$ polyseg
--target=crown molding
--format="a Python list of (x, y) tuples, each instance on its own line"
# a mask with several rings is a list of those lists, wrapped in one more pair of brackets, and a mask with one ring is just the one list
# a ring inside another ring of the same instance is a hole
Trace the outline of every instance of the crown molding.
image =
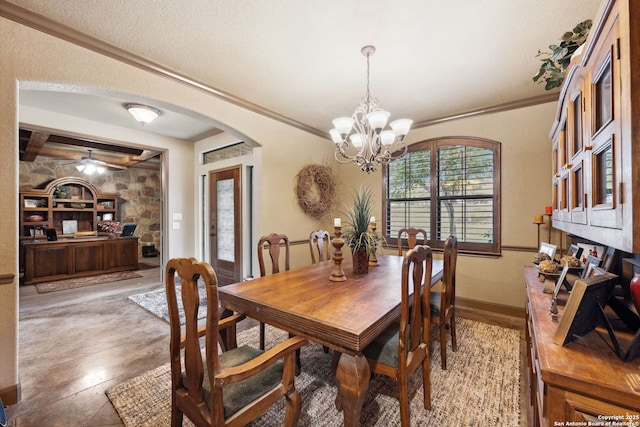
[(0, 0), (0, 16), (79, 46), (121, 62), (143, 70), (186, 85), (248, 110), (324, 138), (328, 138), (328, 133), (324, 132), (293, 119), (236, 96), (193, 79), (160, 64), (119, 48), (96, 38), (88, 35), (36, 13), (13, 4), (5, 0)]
[(551, 102), (558, 101), (559, 91), (555, 91), (542, 95), (487, 107), (485, 107), (461, 113), (423, 121), (414, 123), (413, 129), (431, 126), (445, 122), (465, 118), (502, 112)]

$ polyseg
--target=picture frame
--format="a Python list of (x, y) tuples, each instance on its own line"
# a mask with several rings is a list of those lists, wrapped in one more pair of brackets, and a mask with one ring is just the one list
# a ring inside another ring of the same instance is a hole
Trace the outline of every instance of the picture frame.
[(589, 256), (593, 256), (599, 259), (601, 259), (605, 251), (605, 247), (604, 246), (588, 243), (577, 243), (578, 247), (582, 248), (581, 258), (580, 258), (583, 264), (586, 264), (587, 258)]
[(24, 199), (24, 207), (27, 208), (35, 208), (40, 207), (40, 201), (35, 199)]
[(607, 271), (597, 275), (598, 269), (591, 276), (577, 280), (574, 284), (560, 319), (559, 325), (554, 334), (553, 341), (557, 344), (563, 346), (573, 341), (577, 338), (594, 330), (601, 316), (603, 308), (607, 303), (615, 285), (615, 280), (618, 276)]
[(583, 248), (582, 248), (576, 244), (571, 244), (566, 254), (568, 256), (572, 256), (578, 259), (580, 259), (580, 257), (583, 251)]
[(564, 266), (562, 271), (556, 283), (556, 285), (552, 295), (552, 299), (556, 299), (562, 286), (565, 282), (568, 273), (570, 268), (569, 266)]
[(102, 216), (102, 221), (113, 221), (113, 213), (104, 213)]
[(550, 259), (553, 260), (555, 259), (556, 249), (557, 251), (557, 246), (549, 243), (543, 242), (542, 242), (538, 251), (540, 253), (545, 253), (550, 256)]
[(101, 201), (99, 204), (99, 208), (102, 209), (113, 209), (114, 207), (114, 202), (112, 201)]
[(46, 236), (48, 241), (57, 241), (57, 233), (55, 228), (47, 228), (45, 231)]
[(78, 221), (76, 220), (63, 220), (62, 223), (62, 233), (66, 235), (69, 234), (73, 234), (78, 231)]

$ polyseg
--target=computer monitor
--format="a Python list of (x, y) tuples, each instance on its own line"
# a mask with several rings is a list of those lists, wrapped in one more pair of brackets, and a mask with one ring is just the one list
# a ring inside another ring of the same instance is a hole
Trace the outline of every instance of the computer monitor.
[(130, 237), (134, 235), (135, 230), (137, 226), (137, 224), (133, 223), (135, 224), (125, 224), (123, 227), (122, 234), (121, 232), (121, 237)]

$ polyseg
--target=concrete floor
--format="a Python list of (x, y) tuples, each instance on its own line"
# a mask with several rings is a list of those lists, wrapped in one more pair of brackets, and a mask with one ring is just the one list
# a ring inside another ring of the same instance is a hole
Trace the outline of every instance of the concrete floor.
[(168, 362), (168, 324), (128, 300), (127, 296), (161, 287), (159, 258), (147, 258), (140, 262), (156, 266), (138, 271), (143, 277), (124, 281), (38, 295), (34, 286), (24, 286), (20, 288), (19, 365), (23, 400), (7, 409), (10, 426), (21, 427), (76, 426), (123, 426), (122, 422), (105, 394), (106, 389)]
[[(129, 295), (148, 291), (160, 287), (160, 267), (142, 269), (138, 272), (142, 278), (38, 295), (33, 286), (20, 287), (20, 350), (19, 366), (23, 400), (7, 409), (10, 427), (101, 426), (124, 426), (105, 393), (107, 389), (168, 362), (168, 324), (127, 299)], [(459, 316), (523, 330), (524, 320), (460, 309)], [(158, 258), (140, 259), (145, 264), (159, 264)], [(522, 408), (521, 414), (526, 414), (526, 399), (521, 398)], [(255, 322), (249, 319), (242, 322)]]

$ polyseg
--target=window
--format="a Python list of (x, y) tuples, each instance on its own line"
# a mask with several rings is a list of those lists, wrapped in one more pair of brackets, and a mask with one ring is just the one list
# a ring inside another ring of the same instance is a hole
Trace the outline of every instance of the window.
[(484, 253), (500, 253), (500, 143), (493, 141), (476, 138), (449, 137), (424, 141), (410, 145), (406, 155), (383, 168), (384, 179), (385, 235), (390, 245), (396, 245), (398, 231), (404, 227), (424, 228), (427, 232), (430, 246), (437, 248), (442, 246), (449, 235), (455, 235), (458, 239), (459, 250)]

